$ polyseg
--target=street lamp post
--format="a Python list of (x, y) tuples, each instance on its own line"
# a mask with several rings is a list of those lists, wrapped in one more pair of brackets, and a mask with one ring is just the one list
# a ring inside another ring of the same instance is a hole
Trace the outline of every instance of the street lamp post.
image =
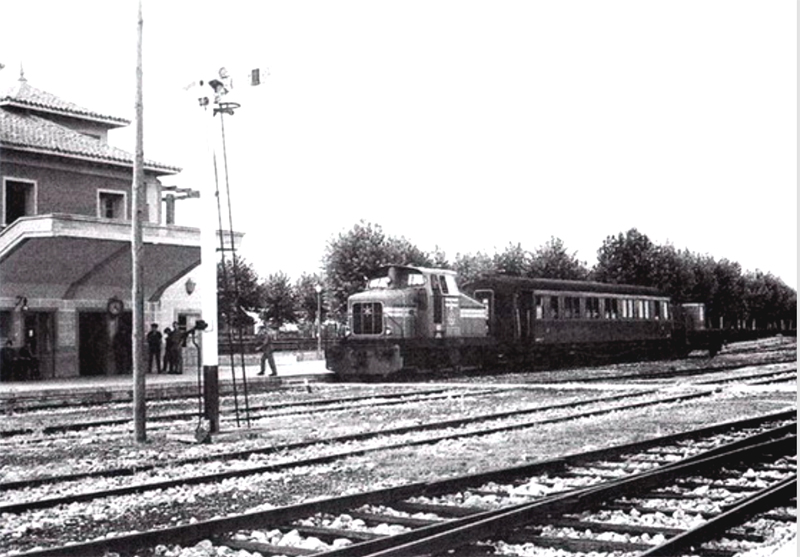
[(322, 358), (321, 337), (321, 298), (322, 286), (318, 284), (314, 287), (317, 294), (317, 309), (316, 320), (317, 342), (317, 358), (320, 359)]

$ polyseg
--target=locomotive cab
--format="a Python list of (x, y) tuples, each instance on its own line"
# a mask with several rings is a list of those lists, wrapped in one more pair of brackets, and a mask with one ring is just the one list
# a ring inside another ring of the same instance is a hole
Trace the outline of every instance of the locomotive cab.
[(486, 313), (482, 304), (461, 293), (456, 282), (456, 273), (452, 270), (396, 265), (381, 267), (367, 282), (366, 289), (348, 298), (348, 337), (329, 350), (326, 356), (328, 368), (342, 375), (388, 375), (405, 368), (421, 368), (430, 357), (435, 352), (446, 352), (452, 342), (462, 342), (463, 336), (486, 336)]

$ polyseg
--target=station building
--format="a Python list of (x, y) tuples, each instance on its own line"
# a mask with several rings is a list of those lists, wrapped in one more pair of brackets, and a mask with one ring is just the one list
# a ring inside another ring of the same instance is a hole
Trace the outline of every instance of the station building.
[[(86, 109), (31, 86), (22, 75), (12, 90), (0, 93), (0, 341), (4, 347), (9, 339), (16, 349), (26, 345), (39, 361), (39, 377), (48, 378), (131, 373), (132, 304), (131, 265), (133, 154), (108, 144), (108, 131), (130, 124), (127, 120)], [(200, 317), (202, 286), (199, 279), (200, 229), (174, 225), (174, 188), (161, 183), (181, 170), (175, 166), (145, 160), (146, 208), (143, 229), (143, 276), (146, 324), (158, 323), (161, 330), (175, 322), (188, 328)], [(184, 365), (191, 366), (195, 350), (186, 347)]]

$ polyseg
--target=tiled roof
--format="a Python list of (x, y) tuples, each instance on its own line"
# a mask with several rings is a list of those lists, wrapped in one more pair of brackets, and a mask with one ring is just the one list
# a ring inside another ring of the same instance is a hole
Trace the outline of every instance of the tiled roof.
[[(80, 133), (36, 115), (10, 110), (0, 105), (0, 148), (11, 148), (31, 152), (36, 152), (112, 164), (119, 164), (132, 167), (134, 156), (128, 152), (110, 145), (102, 141)], [(145, 160), (145, 169), (166, 174), (173, 174), (179, 172), (180, 168)]]
[(0, 106), (14, 106), (75, 117), (81, 119), (104, 123), (110, 127), (117, 127), (131, 124), (128, 120), (121, 118), (98, 113), (61, 99), (53, 94), (43, 91), (29, 85), (27, 81), (21, 78), (14, 87), (4, 93), (0, 93)]

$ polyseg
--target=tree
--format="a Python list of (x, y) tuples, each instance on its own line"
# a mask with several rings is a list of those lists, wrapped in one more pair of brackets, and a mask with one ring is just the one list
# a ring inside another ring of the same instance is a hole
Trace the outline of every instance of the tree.
[(291, 284), (288, 276), (284, 272), (279, 272), (269, 275), (264, 285), (263, 309), (261, 313), (261, 318), (273, 328), (278, 328), (287, 323), (297, 323), (296, 304), (296, 294)]
[(692, 265), (693, 255), (686, 250), (678, 251), (670, 244), (662, 246), (656, 246), (653, 252), (653, 280), (652, 285), (671, 297), (677, 303), (689, 301), (695, 288), (695, 277)]
[(596, 280), (613, 283), (649, 286), (653, 285), (655, 281), (654, 265), (656, 253), (655, 247), (648, 237), (634, 228), (625, 233), (607, 237), (598, 251), (598, 261), (593, 270), (593, 274)]
[(218, 315), (219, 322), (233, 328), (249, 326), (253, 324), (253, 319), (244, 311), (257, 312), (261, 311), (264, 293), (260, 278), (252, 266), (239, 256), (235, 268), (232, 259), (226, 259), (224, 263), (220, 261), (217, 267), (217, 281)]
[(474, 254), (457, 254), (455, 260), (455, 268), (459, 285), (465, 284), (484, 274), (492, 273), (495, 269), (492, 257), (482, 252), (478, 252)]
[(452, 266), (448, 260), (445, 252), (437, 245), (432, 252), (428, 254), (428, 258), (431, 262), (431, 266), (435, 268), (442, 269), (452, 269)]
[(366, 285), (366, 278), (374, 273), (380, 266), (391, 264), (400, 264), (430, 266), (431, 262), (427, 255), (404, 238), (387, 237), (379, 225), (366, 222), (362, 220), (350, 230), (329, 241), (323, 260), (323, 267), (325, 271), (327, 290), (331, 304), (330, 311), (340, 317), (346, 312), (346, 301), (350, 295), (363, 289)]
[(536, 250), (531, 257), (529, 268), (526, 274), (532, 277), (573, 280), (583, 280), (588, 277), (589, 271), (585, 263), (578, 260), (576, 256), (576, 252), (568, 253), (562, 240), (558, 238), (552, 237), (547, 242)]
[(295, 287), (297, 306), (296, 313), (300, 320), (308, 324), (312, 324), (316, 322), (318, 307), (318, 295), (316, 289), (317, 285), (323, 287), (323, 291), (319, 295), (322, 302), (321, 306), (321, 321), (324, 321), (325, 316), (328, 312), (323, 295), (325, 289), (322, 278), (317, 274), (314, 275), (304, 274), (295, 282)]
[[(745, 316), (745, 282), (740, 264), (724, 259), (716, 263), (713, 271), (716, 279), (717, 289), (713, 305), (717, 309), (714, 324), (724, 327), (732, 327)], [(717, 322), (719, 318), (723, 318), (721, 324)]]
[(494, 268), (496, 272), (513, 276), (521, 276), (525, 275), (530, 266), (531, 257), (530, 253), (523, 249), (520, 243), (516, 244), (509, 243), (503, 252), (495, 255), (492, 260)]

